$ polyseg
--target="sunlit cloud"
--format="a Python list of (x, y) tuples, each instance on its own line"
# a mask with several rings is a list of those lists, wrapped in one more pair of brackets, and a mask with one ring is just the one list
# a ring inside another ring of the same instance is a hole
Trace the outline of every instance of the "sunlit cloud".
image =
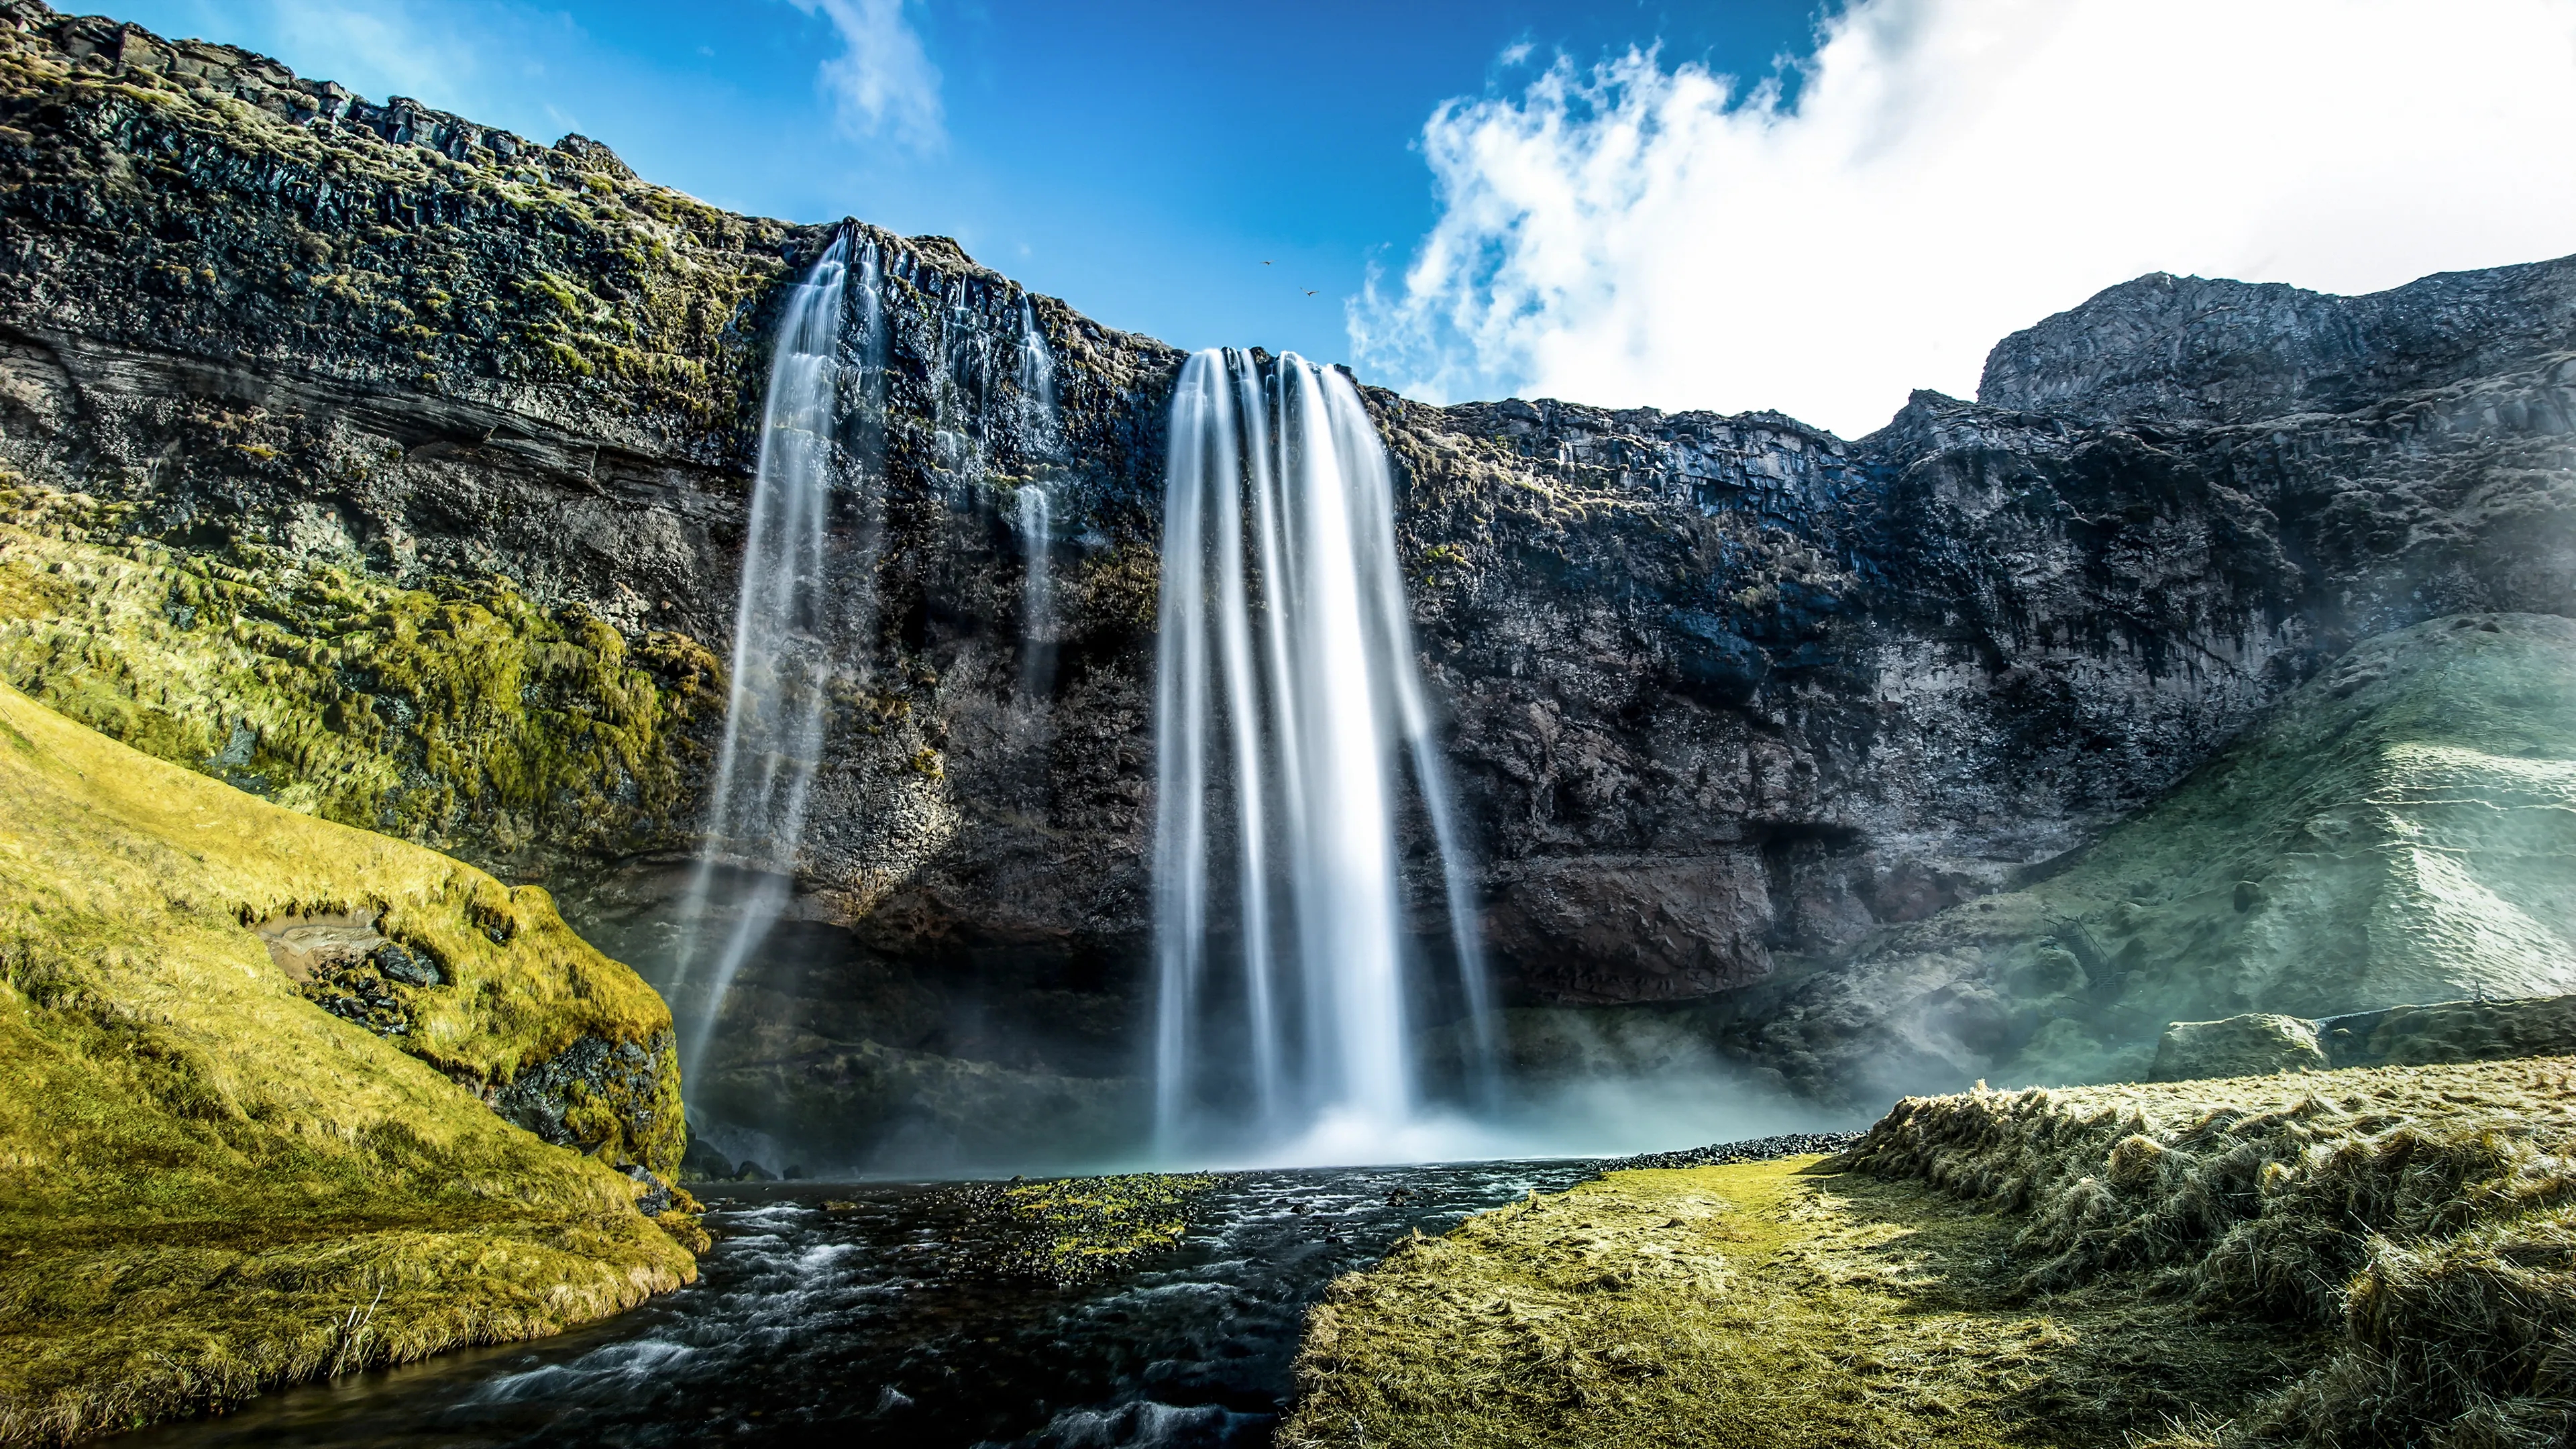
[(843, 132), (860, 139), (885, 138), (915, 150), (936, 150), (944, 143), (941, 77), (905, 13), (905, 0), (792, 0), (801, 10), (826, 17), (844, 43), (844, 53), (821, 64), (820, 83), (834, 103)]
[(1355, 353), (1381, 379), (1433, 400), (1516, 393), (1618, 404), (1782, 410), (1853, 436), (1883, 424), (1915, 386), (1970, 396), (1991, 343), (2108, 285), (2157, 269), (2368, 292), (2428, 274), (2576, 253), (2576, 188), (2565, 185), (2567, 136), (2576, 135), (2576, 0), (1916, 0), (1857, 0), (1827, 21), (1790, 94), (1637, 51), (1589, 68), (1560, 58), (1515, 93), (1445, 104), (1422, 133), (1444, 210), (1400, 277), (1376, 279), (1348, 310)]

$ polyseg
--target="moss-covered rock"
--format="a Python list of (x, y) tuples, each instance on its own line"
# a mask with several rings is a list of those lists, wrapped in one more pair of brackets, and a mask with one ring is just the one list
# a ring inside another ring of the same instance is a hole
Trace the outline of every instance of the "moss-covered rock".
[(2214, 1021), (2173, 1023), (2160, 1038), (2152, 1071), (2152, 1080), (2165, 1081), (2257, 1075), (2328, 1067), (2329, 1057), (2319, 1044), (2316, 1023), (2275, 1013), (2250, 1013)]
[(1126, 1174), (1024, 1183), (974, 1183), (947, 1190), (949, 1204), (963, 1210), (991, 1242), (990, 1256), (973, 1266), (989, 1274), (1065, 1286), (1113, 1275), (1181, 1245), (1197, 1205), (1230, 1180), (1210, 1174)]
[[(651, 1178), (674, 1171), (684, 1143), (668, 1012), (643, 982), (565, 928), (542, 890), (516, 889), (426, 849), (295, 813), (118, 745), (0, 685), (0, 1443), (57, 1438), (237, 1398), (284, 1380), (552, 1330), (620, 1309), (693, 1277), (694, 1222), (674, 1216), (667, 1232), (638, 1209), (682, 1209)], [(319, 924), (402, 946), (367, 957), (404, 1030), (332, 1012), (306, 994), (331, 943), (289, 934)], [(494, 1111), (522, 1097), (565, 1100), (565, 1146), (551, 1145)], [(634, 1073), (598, 1072), (596, 1043)]]
[(2273, 1014), (2253, 1014), (2211, 1022), (2183, 1022), (2170, 1025), (2159, 1045), (2153, 1076), (2159, 1081), (2336, 1067), (2461, 1063), (2576, 1054), (2576, 995), (2413, 1004), (2310, 1021)]
[(703, 748), (689, 731), (722, 713), (722, 664), (685, 636), (647, 632), (634, 642), (580, 606), (544, 609), (505, 579), (431, 579), (424, 588), (238, 541), (221, 554), (181, 551), (119, 534), (124, 507), (22, 485), (0, 487), (0, 675), (53, 708), (135, 748), (210, 774), (290, 808), (497, 862), (539, 843), (562, 854), (685, 840)]

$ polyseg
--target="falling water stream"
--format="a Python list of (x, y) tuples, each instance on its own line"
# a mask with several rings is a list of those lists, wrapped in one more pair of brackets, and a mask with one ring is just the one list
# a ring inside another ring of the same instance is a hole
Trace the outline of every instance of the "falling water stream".
[(1260, 1151), (1331, 1128), (1341, 1140), (1389, 1139), (1420, 1112), (1424, 1087), (1412, 1052), (1416, 939), (1399, 890), (1398, 817), (1409, 775), (1439, 858), (1456, 996), (1487, 1062), (1491, 1016), (1466, 869), (1416, 660), (1396, 552), (1390, 463), (1363, 402), (1348, 376), (1289, 354), (1267, 364), (1247, 352), (1207, 350), (1186, 362), (1172, 403), (1157, 671), (1158, 815), (1154, 864), (1159, 998), (1155, 1043), (1157, 1133), (1167, 1153)]
[(828, 679), (834, 667), (826, 567), (831, 489), (840, 467), (838, 433), (843, 326), (850, 245), (847, 235), (835, 239), (786, 299), (775, 341), (737, 603), (730, 689), (701, 860), (682, 902), (674, 984), (686, 983), (700, 963), (719, 864), (749, 866), (757, 881), (744, 897), (724, 903), (733, 918), (711, 956), (703, 1011), (682, 1045), (684, 1079), (700, 1066), (733, 979), (787, 905), (822, 746)]

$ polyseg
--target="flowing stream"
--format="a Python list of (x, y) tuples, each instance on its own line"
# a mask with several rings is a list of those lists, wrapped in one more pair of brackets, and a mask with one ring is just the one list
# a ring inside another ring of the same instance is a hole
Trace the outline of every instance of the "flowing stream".
[(558, 1446), (775, 1445), (1026, 1446), (1030, 1449), (1246, 1449), (1271, 1442), (1306, 1309), (1336, 1275), (1370, 1265), (1410, 1231), (1444, 1232), (1465, 1215), (1590, 1176), (1591, 1163), (1493, 1163), (1436, 1167), (1268, 1171), (1239, 1175), (1206, 1205), (1184, 1244), (1125, 1277), (1070, 1289), (999, 1282), (977, 1274), (981, 1230), (928, 1185), (719, 1187), (706, 1223), (720, 1236), (698, 1283), (607, 1322), (550, 1340), (442, 1355), (419, 1364), (266, 1394), (234, 1414), (145, 1430), (117, 1441), (138, 1449), (235, 1449), (239, 1446), (385, 1446), (391, 1449), (554, 1449)]
[(1347, 376), (1288, 354), (1269, 364), (1238, 350), (1207, 350), (1185, 363), (1172, 405), (1164, 523), (1156, 711), (1158, 786), (1155, 875), (1159, 1001), (1155, 1045), (1157, 1134), (1167, 1154), (1260, 1152), (1339, 1126), (1338, 1137), (1391, 1137), (1419, 1115), (1425, 1092), (1410, 1046), (1423, 984), (1412, 975), (1420, 935), (1405, 916), (1399, 883), (1398, 820), (1409, 778), (1439, 856), (1457, 1009), (1473, 1023), (1488, 1063), (1490, 1011), (1469, 882), (1415, 657), (1396, 551), (1390, 463), (1362, 400)]

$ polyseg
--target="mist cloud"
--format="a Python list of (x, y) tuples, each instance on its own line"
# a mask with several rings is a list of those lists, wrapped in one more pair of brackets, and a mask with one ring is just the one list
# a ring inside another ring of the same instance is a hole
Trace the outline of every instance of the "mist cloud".
[(1355, 354), (1382, 379), (1434, 401), (1520, 393), (1604, 404), (1783, 410), (1852, 437), (1883, 424), (1915, 386), (1970, 396), (1991, 343), (2106, 286), (2157, 269), (2361, 293), (2427, 274), (2576, 253), (2576, 188), (2566, 184), (2568, 136), (2576, 134), (2576, 0), (1889, 0), (1856, 0), (1828, 22), (1792, 96), (1638, 50), (1590, 68), (1560, 58), (1515, 93), (1444, 104), (1422, 133), (1444, 211), (1399, 278), (1377, 278), (1348, 311)]

